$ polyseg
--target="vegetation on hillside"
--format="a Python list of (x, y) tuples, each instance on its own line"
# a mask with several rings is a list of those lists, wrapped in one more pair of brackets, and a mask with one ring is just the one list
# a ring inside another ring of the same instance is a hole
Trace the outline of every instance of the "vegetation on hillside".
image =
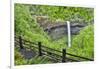
[[(15, 16), (14, 18), (15, 24), (15, 36), (20, 36), (20, 35), (27, 40), (33, 41), (34, 42), (38, 42), (38, 41), (42, 42), (42, 44), (51, 48), (58, 50), (62, 50), (62, 48), (66, 48), (67, 50), (67, 52), (77, 55), (84, 56), (84, 57), (93, 58), (94, 56), (94, 49), (93, 51), (94, 45), (94, 35), (93, 20), (94, 18), (93, 11), (94, 13), (93, 8), (89, 8), (75, 7), (69, 7), (61, 6), (63, 7), (57, 6), (40, 5), (31, 5), (19, 4), (15, 4), (14, 12)], [(43, 29), (44, 28), (40, 27), (39, 23), (37, 23), (35, 17), (33, 16), (48, 16), (51, 20), (55, 20), (59, 19), (63, 21), (70, 20), (68, 21), (77, 22), (82, 22), (87, 24), (88, 26), (84, 28), (84, 29), (80, 31), (79, 35), (73, 36), (72, 45), (72, 47), (70, 48), (67, 47), (67, 40), (66, 35), (64, 38), (54, 41), (52, 41), (52, 40)], [(34, 63), (33, 60), (34, 58), (30, 60), (29, 61), (22, 56), (21, 55), (15, 47), (15, 63), (16, 65), (29, 64), (37, 64), (39, 62), (43, 63), (40, 60), (40, 58), (35, 59)], [(46, 57), (47, 63), (51, 63)], [(45, 61), (44, 63), (46, 63)]]
[[(94, 56), (94, 30), (93, 32), (94, 28), (93, 25), (90, 25), (86, 27), (82, 30), (81, 30), (79, 35), (77, 35), (73, 38), (72, 45), (73, 46), (69, 49), (69, 53), (70, 52), (74, 54), (75, 54), (86, 57), (91, 58), (95, 57)], [(73, 52), (73, 51), (74, 51), (75, 52)]]

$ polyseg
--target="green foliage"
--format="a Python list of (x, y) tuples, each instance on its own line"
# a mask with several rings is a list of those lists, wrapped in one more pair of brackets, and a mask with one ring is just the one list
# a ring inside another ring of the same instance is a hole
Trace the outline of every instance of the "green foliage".
[(28, 64), (41, 64), (52, 63), (46, 56), (40, 56), (42, 57), (36, 56), (34, 58), (30, 59)]
[(94, 33), (93, 29), (94, 31), (93, 25), (90, 25), (88, 26), (82, 30), (81, 30), (79, 35), (75, 36), (75, 38), (73, 38), (72, 45), (72, 46), (69, 50), (68, 48), (68, 52), (73, 53), (71, 54), (76, 54), (77, 55), (86, 57), (91, 58), (95, 57), (94, 56), (94, 49), (93, 51), (94, 47)]
[[(17, 5), (16, 3), (15, 8), (15, 30), (19, 35), (23, 35), (26, 31), (26, 30), (30, 30), (30, 28), (28, 24), (28, 22), (32, 21), (31, 20), (31, 16), (29, 14), (28, 8), (23, 5)], [(27, 9), (24, 9), (25, 8)]]
[(18, 65), (23, 65), (36, 64), (40, 64), (53, 63), (45, 56), (39, 57), (41, 56), (36, 56), (31, 59), (26, 59), (19, 53), (21, 52), (19, 52), (15, 49), (16, 50), (15, 53), (15, 64)]
[(15, 62), (13, 62), (17, 65), (23, 65), (27, 64), (27, 61), (21, 54), (18, 50), (19, 49), (15, 48), (15, 54), (14, 52), (15, 56)]
[(17, 35), (21, 35), (30, 40), (33, 39), (37, 40), (36, 41), (40, 40), (37, 38), (43, 39), (45, 35), (46, 38), (49, 38), (45, 32), (44, 32), (42, 28), (40, 28), (39, 24), (35, 22), (34, 18), (32, 18), (32, 17), (29, 10), (28, 6), (17, 4), (15, 4), (15, 34)]
[[(29, 40), (33, 42), (36, 42), (41, 41), (43, 45), (44, 45), (51, 48), (62, 51), (62, 48), (66, 48), (67, 50), (67, 52), (77, 55), (86, 57), (93, 58), (94, 56), (93, 52), (94, 53), (93, 49), (94, 45), (94, 39), (93, 34), (94, 36), (93, 29), (94, 31), (93, 25), (90, 25), (85, 28), (83, 29), (85, 30), (81, 30), (79, 35), (73, 37), (72, 46), (73, 47), (69, 48), (67, 46), (67, 39), (65, 35), (62, 39), (54, 41), (47, 35), (48, 34), (44, 32), (42, 27), (40, 27), (40, 25), (36, 22), (34, 17), (33, 16), (33, 15), (40, 16), (49, 16), (51, 20), (62, 19), (60, 20), (66, 21), (66, 20), (78, 22), (83, 22), (88, 23), (90, 24), (93, 19), (93, 15), (94, 17), (93, 13), (93, 11), (94, 13), (93, 8), (89, 8), (73, 7), (66, 7), (62, 6), (62, 7), (57, 6), (39, 5), (29, 5), (19, 4), (15, 4), (15, 10), (14, 8), (15, 12), (14, 10), (15, 15), (14, 19), (15, 23), (15, 32), (16, 36), (22, 35), (25, 38), (23, 39)], [(41, 62), (42, 57), (39, 58), (35, 57), (29, 60), (25, 59), (18, 51), (19, 50), (15, 49), (15, 64), (18, 65), (27, 64), (31, 64), (48, 63), (52, 63), (46, 58), (44, 58)]]
[(31, 6), (31, 10), (30, 10), (32, 14), (32, 15), (43, 16), (49, 16), (51, 20), (62, 19), (60, 20), (66, 21), (67, 20), (77, 22), (91, 23), (93, 20), (93, 18), (94, 14), (92, 13), (94, 13), (93, 8), (89, 8), (75, 7), (69, 7), (61, 6), (63, 7), (59, 6), (55, 6), (43, 5), (31, 5), (30, 8)]

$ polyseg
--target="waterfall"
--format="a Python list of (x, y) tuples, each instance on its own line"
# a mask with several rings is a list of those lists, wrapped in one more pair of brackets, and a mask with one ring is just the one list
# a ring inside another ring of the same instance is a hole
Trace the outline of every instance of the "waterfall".
[(68, 47), (71, 47), (71, 34), (70, 23), (71, 22), (67, 21), (67, 25), (68, 35)]

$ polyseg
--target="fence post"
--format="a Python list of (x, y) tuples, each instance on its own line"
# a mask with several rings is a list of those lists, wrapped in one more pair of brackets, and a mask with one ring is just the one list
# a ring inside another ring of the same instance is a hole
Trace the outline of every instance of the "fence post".
[(65, 61), (66, 57), (66, 49), (62, 49), (62, 62), (66, 62), (66, 59)]
[(39, 50), (38, 48), (39, 52), (39, 56), (42, 56), (41, 44), (41, 42), (38, 42), (38, 44)]
[(22, 42), (22, 38), (23, 37), (19, 36), (19, 43), (20, 49), (23, 49), (24, 48)]

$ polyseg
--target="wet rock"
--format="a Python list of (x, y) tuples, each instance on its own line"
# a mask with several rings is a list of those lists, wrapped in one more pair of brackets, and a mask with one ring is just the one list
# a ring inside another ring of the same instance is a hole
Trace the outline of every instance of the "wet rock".
[[(59, 25), (58, 27), (58, 25), (54, 27), (55, 26), (51, 27), (50, 27), (44, 30), (44, 31), (48, 33), (49, 36), (53, 39), (58, 39), (65, 35), (67, 35), (67, 30), (68, 32), (67, 27), (67, 25), (65, 24), (63, 25)], [(81, 24), (71, 24), (71, 35), (77, 35), (81, 29), (82, 29), (87, 25)]]

